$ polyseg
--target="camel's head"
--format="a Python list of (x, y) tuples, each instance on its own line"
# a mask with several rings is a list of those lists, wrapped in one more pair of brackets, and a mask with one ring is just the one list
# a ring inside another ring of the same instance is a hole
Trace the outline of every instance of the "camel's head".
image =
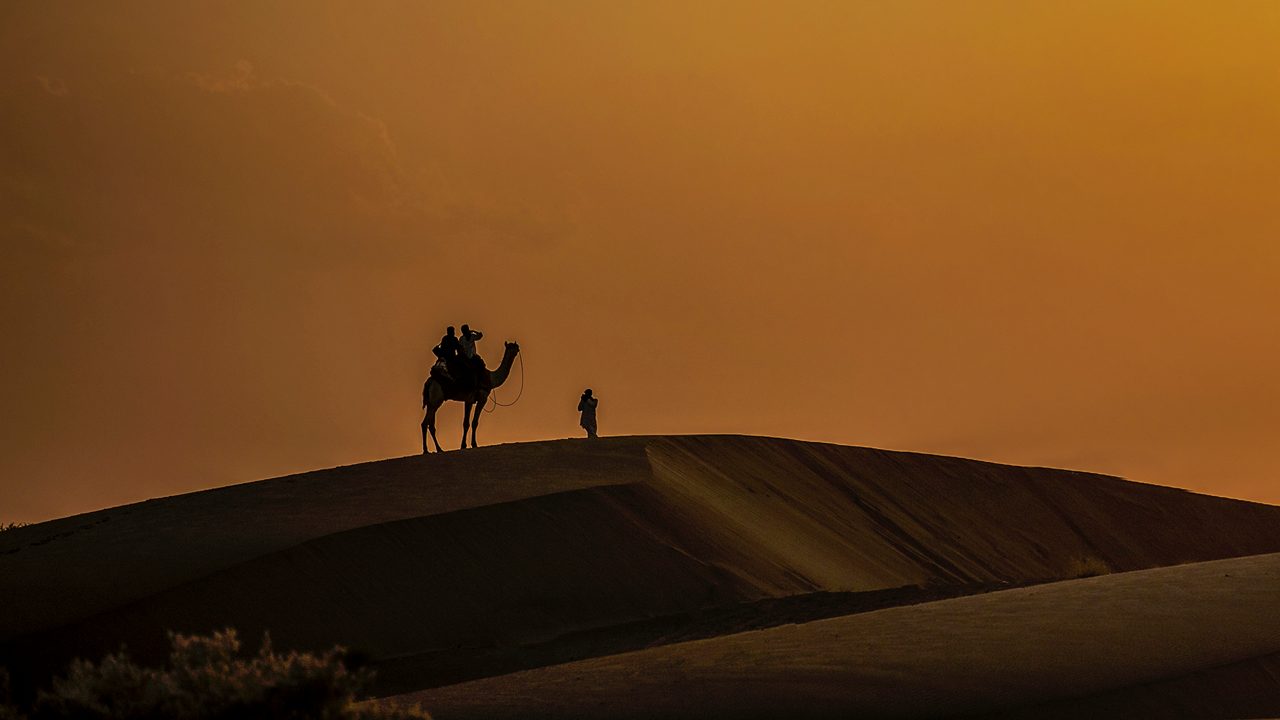
[(513, 357), (519, 353), (520, 349), (518, 342), (513, 341), (508, 341), (504, 343), (505, 347), (505, 354)]

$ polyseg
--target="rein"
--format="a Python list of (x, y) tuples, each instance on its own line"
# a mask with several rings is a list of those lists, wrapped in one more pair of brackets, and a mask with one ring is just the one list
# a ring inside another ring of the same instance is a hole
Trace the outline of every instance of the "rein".
[[(522, 395), (525, 384), (523, 358), (523, 350), (517, 357), (520, 367), (520, 372), (521, 384), (516, 398), (509, 403), (502, 403), (498, 401), (496, 388), (491, 391), (483, 410), (487, 413), (492, 413), (496, 411), (497, 407), (511, 407), (518, 403)], [(490, 407), (488, 401), (492, 401), (492, 407)]]

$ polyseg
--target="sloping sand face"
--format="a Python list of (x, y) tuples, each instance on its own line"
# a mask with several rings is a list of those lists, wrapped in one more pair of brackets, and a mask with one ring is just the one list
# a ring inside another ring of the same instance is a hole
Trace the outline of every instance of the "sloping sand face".
[(1280, 508), (1203, 496), (1096, 475), (857, 448), (732, 435), (536, 443), (373, 463), (175, 497), (21, 529), (0, 538), (0, 599), (14, 610), (1, 621), (10, 638), (0, 645), (0, 660), (28, 679), (61, 667), (71, 655), (97, 655), (125, 643), (142, 658), (162, 656), (166, 630), (204, 632), (232, 625), (252, 640), (268, 629), (279, 646), (320, 649), (341, 642), (375, 660), (394, 691), (430, 687), (744, 627), (761, 627), (1077, 574), (1088, 567), (1121, 570), (1280, 551)]
[(800, 588), (857, 591), (911, 584), (1055, 579), (1070, 575), (1079, 560), (1093, 560), (1119, 571), (1277, 551), (1280, 508), (1210, 497), (1088, 473), (1007, 466), (954, 458), (758, 438), (690, 437), (656, 440), (647, 446), (656, 488), (687, 527), (697, 528), (696, 540), (733, 560), (726, 564), (761, 587), (796, 593)]
[(1075, 720), (1079, 718), (1178, 718), (1200, 720), (1215, 720), (1280, 717), (1280, 653), (1182, 675), (1065, 699), (1049, 700), (981, 716), (985, 720)]
[(514, 445), (473, 453), (453, 453), (379, 461), (157, 499), (28, 526), (0, 534), (0, 624), (0, 640), (68, 622), (132, 601), (245, 561), (341, 531), (402, 519), (428, 516), (597, 485), (644, 482), (651, 476), (642, 438), (620, 438), (613, 442), (593, 444), (559, 441)]
[[(1274, 654), (1280, 651), (1280, 613), (1275, 612), (1280, 590), (1280, 553), (1062, 582), (685, 643), (524, 672), (414, 694), (404, 699), (423, 703), (438, 718), (498, 718), (823, 717), (909, 718), (960, 715), (1043, 703), (1006, 717), (1034, 717), (1073, 697), (1095, 696), (1062, 704), (1065, 709), (1104, 711), (1113, 718), (1138, 706), (1166, 717), (1228, 717), (1230, 696), (1206, 697), (1194, 691), (1205, 687), (1250, 693), (1254, 709), (1280, 714), (1280, 691), (1275, 678), (1261, 679), (1259, 662), (1274, 668)], [(1154, 683), (1157, 691), (1135, 701), (1116, 690)]]

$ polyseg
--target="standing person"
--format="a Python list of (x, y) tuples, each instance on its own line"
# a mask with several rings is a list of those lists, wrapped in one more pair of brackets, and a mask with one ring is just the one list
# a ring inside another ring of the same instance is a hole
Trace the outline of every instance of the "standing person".
[(589, 388), (583, 392), (577, 409), (581, 414), (580, 425), (587, 433), (587, 438), (592, 439), (597, 438), (597, 427), (596, 410), (599, 400), (593, 396), (592, 390)]

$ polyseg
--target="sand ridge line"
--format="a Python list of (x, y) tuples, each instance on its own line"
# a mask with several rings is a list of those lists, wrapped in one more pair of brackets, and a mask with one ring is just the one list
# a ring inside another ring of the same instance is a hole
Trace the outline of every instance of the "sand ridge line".
[[(1036, 470), (933, 456), (741, 436), (683, 436), (546, 442), (376, 463), (159, 501), (135, 508), (131, 520), (100, 526), (93, 544), (78, 535), (42, 547), (27, 560), (0, 559), (0, 570), (20, 568), (46, 583), (34, 593), (0, 571), (0, 600), (16, 598), (10, 623), (30, 630), (52, 616), (80, 618), (24, 633), (19, 672), (63, 667), (71, 655), (92, 656), (127, 644), (139, 654), (168, 652), (164, 631), (203, 632), (234, 625), (249, 639), (269, 630), (279, 646), (318, 650), (339, 643), (359, 650), (373, 661), (409, 656), (445, 658), (452, 649), (483, 648), (549, 648), (575, 633), (808, 593), (856, 593), (904, 587), (1013, 583), (1071, 575), (1081, 568), (1125, 570), (1280, 549), (1280, 509), (1065, 471)], [(458, 653), (456, 664), (471, 664), (466, 673), (509, 671), (510, 657), (485, 670), (486, 658)]]
[[(1280, 652), (1280, 615), (1274, 614), (1274, 599), (1280, 591), (1280, 554), (1269, 554), (1081, 579), (934, 602), (666, 646), (507, 675), (403, 696), (428, 708), (439, 718), (570, 717), (662, 718), (667, 717), (932, 717), (971, 714), (1062, 700), (1187, 675)], [(1280, 710), (1280, 693), (1269, 699)]]
[(862, 592), (817, 592), (709, 608), (575, 631), (531, 645), (467, 647), (384, 658), (372, 664), (377, 671), (376, 694), (382, 696), (454, 684), (483, 677), (506, 674), (522, 670), (672, 644), (824, 619), (969, 595), (1008, 590), (1016, 586), (999, 583), (926, 587), (913, 586)]
[[(419, 517), (583, 487), (644, 481), (652, 475), (640, 440), (621, 438), (615, 442), (595, 443), (556, 441), (499, 446), (472, 451), (378, 461), (199, 491), (27, 526), (0, 534), (0, 551), (20, 548), (20, 552), (0, 553), (0, 605), (8, 610), (0, 616), (0, 640), (63, 624), (132, 602), (246, 561), (271, 554), (332, 533), (398, 519)], [(113, 517), (112, 523), (95, 525), (94, 533), (77, 534), (76, 529), (94, 515)], [(35, 544), (48, 536), (56, 541)]]

